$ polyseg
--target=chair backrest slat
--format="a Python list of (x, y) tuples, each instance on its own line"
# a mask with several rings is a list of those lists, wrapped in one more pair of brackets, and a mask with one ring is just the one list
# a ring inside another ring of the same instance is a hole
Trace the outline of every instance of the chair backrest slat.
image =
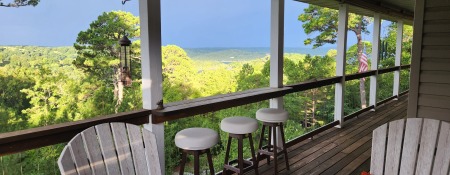
[(373, 131), (372, 143), (371, 162), (371, 166), (370, 173), (375, 175), (379, 175), (383, 174), (386, 146), (387, 126), (386, 124), (379, 127)]
[(147, 163), (148, 168), (151, 175), (161, 175), (160, 160), (158, 155), (156, 137), (153, 133), (149, 131), (144, 129), (143, 131), (143, 135), (145, 150), (145, 152)]
[(130, 145), (129, 142), (126, 130), (125, 124), (123, 123), (111, 123), (111, 126), (117, 153), (118, 154), (118, 158), (121, 171), (122, 174), (135, 174), (135, 172), (132, 159), (130, 155), (131, 155)]
[(58, 165), (60, 169), (61, 174), (66, 175), (78, 175), (73, 159), (69, 149), (70, 149), (69, 146), (65, 146), (61, 154), (58, 161)]
[(386, 157), (385, 170), (385, 174), (388, 175), (394, 175), (398, 174), (398, 172), (400, 165), (400, 157), (403, 139), (404, 123), (405, 125), (404, 120), (398, 120), (389, 123), (388, 135), (387, 146)]
[(431, 172), (433, 159), (434, 157), (434, 153), (436, 146), (436, 142), (438, 134), (439, 126), (439, 121), (437, 120), (425, 119), (423, 125), (422, 131), (419, 151), (418, 155), (417, 162), (416, 174), (430, 174)]
[(71, 146), (69, 147), (72, 153), (72, 156), (74, 161), (79, 175), (89, 175), (93, 174), (90, 166), (88, 160), (86, 152), (84, 148), (83, 140), (82, 139), (80, 134), (78, 134), (67, 144)]
[(82, 175), (86, 174), (105, 175), (133, 174), (152, 175), (161, 175), (161, 169), (158, 156), (156, 139), (154, 134), (147, 130), (143, 129), (136, 125), (121, 123), (105, 123), (89, 128), (78, 134), (66, 145), (58, 160), (61, 174), (66, 175)]
[(403, 147), (402, 156), (401, 161), (400, 174), (414, 174), (415, 170), (416, 163), (417, 157), (418, 152), (417, 152), (419, 144), (420, 138), (421, 131), (423, 119), (421, 118), (410, 118), (412, 119), (408, 119), (406, 123)]
[(110, 125), (108, 123), (104, 124), (102, 124), (95, 126), (97, 133), (102, 153), (105, 162), (106, 168), (106, 169), (109, 175), (113, 175), (120, 174), (120, 170), (116, 153)]
[(420, 175), (425, 174), (442, 175), (446, 175), (450, 173), (450, 124), (439, 120), (423, 118), (408, 118), (394, 121), (383, 125), (373, 131), (371, 161), (371, 174), (376, 175), (405, 174), (415, 174)]
[(92, 170), (95, 175), (105, 175), (107, 174), (105, 164), (102, 157), (101, 150), (99, 143), (97, 134), (94, 127), (92, 127), (85, 130), (81, 133), (85, 147), (88, 159), (90, 160), (90, 165)]
[(449, 173), (450, 157), (450, 124), (446, 122), (441, 122), (441, 126), (437, 148), (436, 155), (434, 162), (433, 170), (432, 174), (435, 175), (446, 175)]
[(142, 175), (146, 175), (149, 174), (147, 163), (145, 155), (144, 144), (142, 137), (142, 134), (140, 128), (136, 127), (133, 126), (135, 125), (126, 124), (131, 147), (131, 151), (133, 155), (133, 160), (136, 172), (136, 174)]

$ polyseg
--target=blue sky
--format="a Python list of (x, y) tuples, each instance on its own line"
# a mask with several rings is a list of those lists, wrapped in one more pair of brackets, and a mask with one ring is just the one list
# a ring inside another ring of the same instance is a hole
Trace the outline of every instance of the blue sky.
[[(270, 40), (270, 0), (162, 0), (162, 35), (163, 45), (172, 44), (187, 48), (198, 47), (268, 47)], [(78, 33), (88, 28), (90, 23), (102, 13), (114, 10), (123, 10), (138, 15), (138, 0), (132, 0), (122, 7), (120, 0), (42, 0), (38, 6), (34, 7), (6, 8), (0, 8), (0, 16), (2, 23), (0, 30), (0, 45), (27, 45), (50, 46), (70, 46), (74, 43)], [(285, 11), (285, 47), (312, 47), (303, 45), (303, 40), (307, 37), (302, 28), (302, 23), (296, 19), (307, 5), (293, 0), (286, 0)], [(354, 34), (349, 33), (349, 44), (355, 44)], [(370, 40), (371, 36), (362, 36), (366, 40)]]

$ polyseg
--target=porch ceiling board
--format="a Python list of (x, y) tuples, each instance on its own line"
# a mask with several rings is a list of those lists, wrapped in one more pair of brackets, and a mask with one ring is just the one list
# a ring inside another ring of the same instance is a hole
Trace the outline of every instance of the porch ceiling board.
[(349, 12), (353, 13), (360, 14), (367, 16), (373, 16), (374, 13), (380, 13), (382, 19), (393, 21), (401, 20), (404, 21), (404, 24), (412, 25), (412, 21), (414, 17), (414, 6), (415, 0), (388, 0), (390, 1), (384, 0), (380, 1), (370, 0), (294, 0), (297, 1), (312, 4), (337, 10), (340, 3), (345, 3), (349, 4)]

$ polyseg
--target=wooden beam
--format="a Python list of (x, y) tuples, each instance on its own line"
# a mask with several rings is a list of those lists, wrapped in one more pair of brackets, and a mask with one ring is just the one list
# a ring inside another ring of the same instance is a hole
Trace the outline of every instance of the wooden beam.
[[(378, 70), (379, 55), (380, 39), (380, 35), (381, 21), (380, 14), (375, 14), (374, 16), (374, 20), (373, 27), (374, 25), (373, 32), (372, 55), (371, 64), (371, 70)], [(374, 106), (373, 110), (375, 110), (377, 103), (376, 104), (377, 96), (377, 89), (378, 85), (377, 82), (378, 72), (374, 75), (370, 76), (370, 87), (369, 104), (370, 106)]]
[[(162, 94), (162, 53), (161, 48), (162, 44), (161, 39), (161, 0), (139, 0), (139, 13), (141, 32), (140, 41), (141, 39), (141, 56), (142, 78), (142, 84), (143, 106), (144, 109), (156, 109), (159, 101), (163, 99)], [(158, 150), (160, 159), (162, 174), (165, 174), (164, 133), (164, 124), (147, 124), (143, 126), (155, 134), (158, 146)]]
[(123, 122), (137, 125), (141, 125), (149, 122), (148, 117), (152, 111), (150, 110), (143, 109), (141, 110), (133, 111), (110, 115), (97, 117), (89, 119), (52, 125), (5, 133), (0, 133), (0, 156), (11, 154), (24, 151), (61, 143), (67, 142), (75, 136), (75, 135), (88, 128), (102, 123), (117, 122)]
[[(271, 16), (270, 23), (271, 21), (270, 32), (270, 87), (277, 88), (283, 87), (283, 74), (284, 42), (284, 0), (271, 0)], [(278, 97), (280, 98), (275, 98), (270, 100), (270, 108), (283, 108), (283, 97)]]
[[(401, 21), (397, 21), (397, 30), (396, 43), (395, 62), (395, 66), (399, 66), (401, 65), (402, 49), (403, 29), (403, 22)], [(397, 96), (399, 94), (400, 86), (400, 70), (396, 70), (395, 72), (394, 70), (393, 91), (393, 96)]]
[(344, 123), (344, 102), (345, 80), (345, 75), (346, 55), (347, 43), (348, 21), (348, 4), (339, 4), (339, 15), (337, 46), (336, 69), (336, 76), (342, 76), (341, 82), (335, 84), (335, 97), (334, 120), (337, 121), (341, 121), (337, 127), (343, 127)]

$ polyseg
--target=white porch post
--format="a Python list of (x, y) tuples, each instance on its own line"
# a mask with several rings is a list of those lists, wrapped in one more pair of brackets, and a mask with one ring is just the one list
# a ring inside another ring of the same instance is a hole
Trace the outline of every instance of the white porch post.
[[(139, 12), (141, 32), (141, 56), (142, 78), (143, 109), (156, 109), (156, 103), (162, 99), (162, 67), (161, 44), (161, 17), (160, 0), (139, 0)], [(156, 136), (159, 156), (162, 174), (165, 174), (164, 136), (164, 124), (152, 124), (150, 123), (143, 126), (145, 128), (153, 132)]]
[(336, 76), (342, 76), (341, 82), (335, 84), (335, 98), (334, 119), (335, 121), (339, 119), (340, 123), (337, 127), (343, 127), (344, 123), (344, 102), (345, 80), (346, 54), (347, 37), (348, 27), (348, 4), (339, 4), (338, 31), (337, 47), (336, 66)]
[[(371, 66), (371, 70), (378, 70), (379, 55), (380, 39), (380, 31), (381, 21), (380, 14), (374, 14), (374, 21), (373, 26), (374, 24), (373, 33), (372, 53)], [(371, 110), (375, 110), (375, 109), (377, 102), (377, 80), (378, 72), (375, 73), (377, 74), (370, 76), (370, 88), (369, 105), (373, 105), (375, 107)]]
[[(270, 87), (278, 88), (283, 87), (283, 58), (284, 52), (283, 54), (284, 44), (284, 0), (271, 0), (271, 18), (270, 51)], [(283, 108), (283, 97), (272, 99), (270, 101), (270, 108)]]
[[(402, 21), (398, 21), (397, 24), (397, 30), (396, 45), (395, 62), (395, 66), (399, 66), (401, 65), (402, 49), (403, 28), (403, 23)], [(399, 95), (400, 83), (400, 72), (401, 71), (398, 70), (394, 71), (394, 75), (393, 92), (393, 96), (397, 96)]]
[[(271, 10), (270, 43), (270, 87), (278, 88), (283, 87), (283, 62), (284, 50), (283, 52), (284, 46), (284, 0), (271, 0)], [(278, 108), (283, 109), (283, 97), (277, 97), (279, 98), (270, 99), (270, 108)], [(281, 134), (279, 130), (277, 130), (277, 145), (281, 145)], [(274, 141), (274, 139), (271, 140)]]

